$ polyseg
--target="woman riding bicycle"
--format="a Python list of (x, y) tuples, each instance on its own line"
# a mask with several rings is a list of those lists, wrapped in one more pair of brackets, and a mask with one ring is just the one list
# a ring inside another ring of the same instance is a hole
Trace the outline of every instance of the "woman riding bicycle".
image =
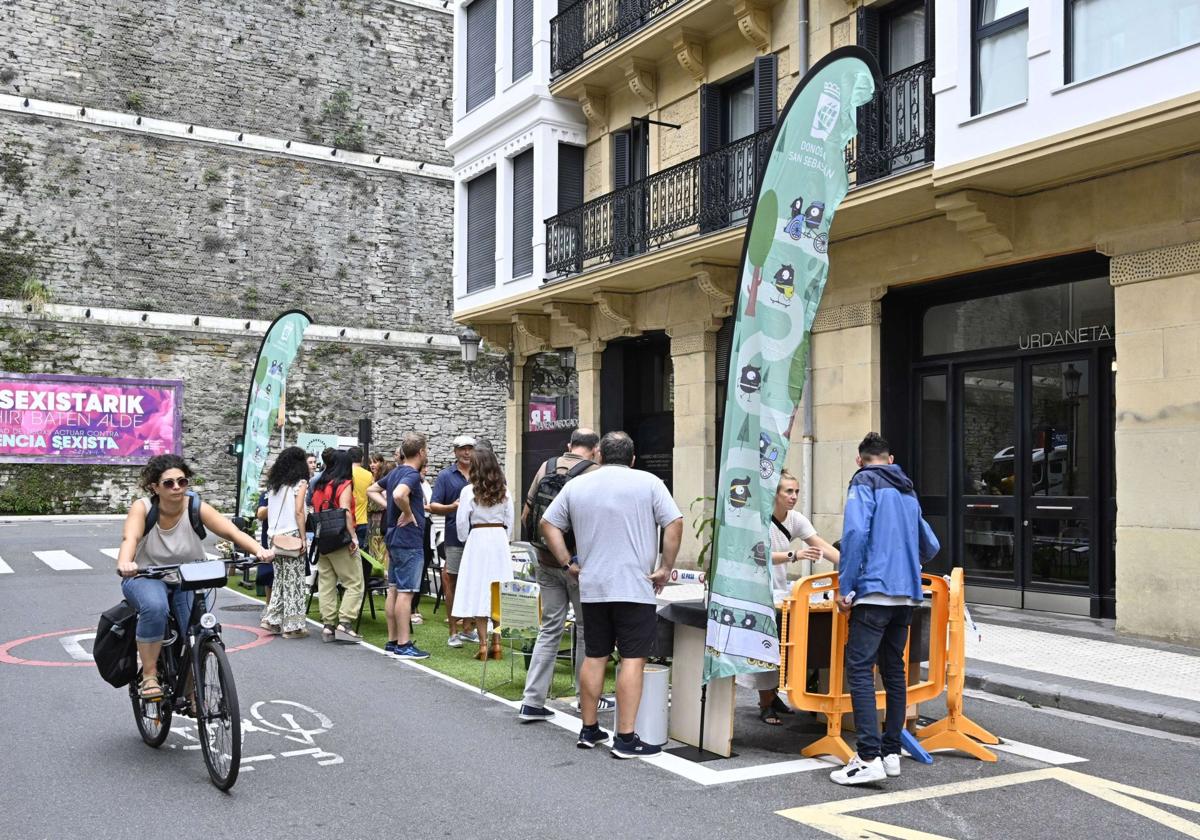
[[(192, 593), (182, 591), (165, 580), (133, 577), (140, 570), (154, 565), (186, 563), (205, 559), (205, 552), (201, 539), (190, 523), (188, 485), (193, 471), (180, 456), (169, 454), (152, 457), (141, 473), (140, 486), (151, 496), (135, 500), (126, 516), (116, 569), (122, 577), (123, 596), (138, 613), (136, 639), (143, 674), (138, 693), (145, 700), (159, 699), (164, 694), (157, 675), (159, 653), (168, 622), (168, 604), (172, 607), (181, 630), (185, 630), (192, 608)], [(206, 503), (200, 503), (201, 524), (210, 532), (232, 542), (240, 549), (266, 563), (273, 559), (273, 552), (264, 548)], [(147, 533), (147, 517), (155, 506), (158, 511), (157, 521)]]

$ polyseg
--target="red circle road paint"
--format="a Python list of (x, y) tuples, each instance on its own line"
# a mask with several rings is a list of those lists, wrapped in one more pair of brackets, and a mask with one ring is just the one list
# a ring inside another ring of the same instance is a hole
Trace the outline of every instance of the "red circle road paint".
[[(6, 664), (48, 667), (95, 667), (93, 662), (71, 661), (51, 661), (24, 659), (11, 654), (12, 650), (24, 644), (46, 638), (64, 636), (69, 634), (86, 632), (92, 628), (85, 627), (56, 631), (27, 637), (0, 644), (0, 663)], [(241, 630), (256, 636), (253, 640), (241, 645), (225, 648), (228, 653), (249, 649), (269, 643), (274, 636), (260, 628), (226, 623), (223, 627)]]

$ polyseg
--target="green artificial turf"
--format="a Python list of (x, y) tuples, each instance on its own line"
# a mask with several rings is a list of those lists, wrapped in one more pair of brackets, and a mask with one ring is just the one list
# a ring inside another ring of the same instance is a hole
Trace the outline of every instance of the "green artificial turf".
[[(433, 613), (434, 599), (423, 594), (420, 608), (425, 623), (413, 627), (413, 642), (431, 655), (420, 664), (476, 687), (480, 686), (483, 663), (473, 658), (479, 646), (466, 642), (460, 650), (447, 646), (448, 630), (444, 603)], [(486, 690), (509, 700), (521, 699), (526, 673), (521, 639), (503, 643), (504, 659), (488, 661)], [(368, 600), (364, 597), (362, 620), (359, 631), (368, 643), (382, 648), (388, 640), (383, 595), (374, 595), (376, 618), (372, 618)], [(557, 662), (549, 699), (572, 697), (574, 692), (570, 661), (564, 658)], [(613, 666), (610, 662), (604, 692), (614, 692)], [(317, 599), (313, 596), (308, 615), (315, 621), (320, 622)], [(231, 583), (231, 588), (262, 600), (263, 598)], [(569, 633), (563, 633), (562, 649), (568, 651)], [(315, 636), (319, 631), (310, 626)], [(510, 644), (516, 649), (510, 652)]]

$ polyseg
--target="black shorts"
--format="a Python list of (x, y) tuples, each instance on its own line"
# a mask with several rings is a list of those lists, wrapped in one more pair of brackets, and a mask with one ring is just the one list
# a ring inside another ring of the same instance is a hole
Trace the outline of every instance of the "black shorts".
[(582, 609), (585, 655), (590, 658), (607, 658), (616, 647), (623, 658), (635, 659), (649, 657), (653, 650), (657, 633), (657, 605), (631, 602), (586, 602), (581, 605)]

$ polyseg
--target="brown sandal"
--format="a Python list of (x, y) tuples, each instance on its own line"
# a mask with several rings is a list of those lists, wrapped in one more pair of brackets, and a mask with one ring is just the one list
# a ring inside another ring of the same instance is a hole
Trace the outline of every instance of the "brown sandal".
[(488, 659), (488, 649), (485, 647), (481, 647), (474, 656), (475, 660), (483, 661)]
[(138, 690), (139, 697), (144, 700), (161, 700), (164, 695), (162, 685), (156, 676), (146, 676), (141, 679)]
[(497, 646), (492, 648), (489, 654), (489, 658), (493, 660), (502, 660), (503, 656), (501, 648)]

